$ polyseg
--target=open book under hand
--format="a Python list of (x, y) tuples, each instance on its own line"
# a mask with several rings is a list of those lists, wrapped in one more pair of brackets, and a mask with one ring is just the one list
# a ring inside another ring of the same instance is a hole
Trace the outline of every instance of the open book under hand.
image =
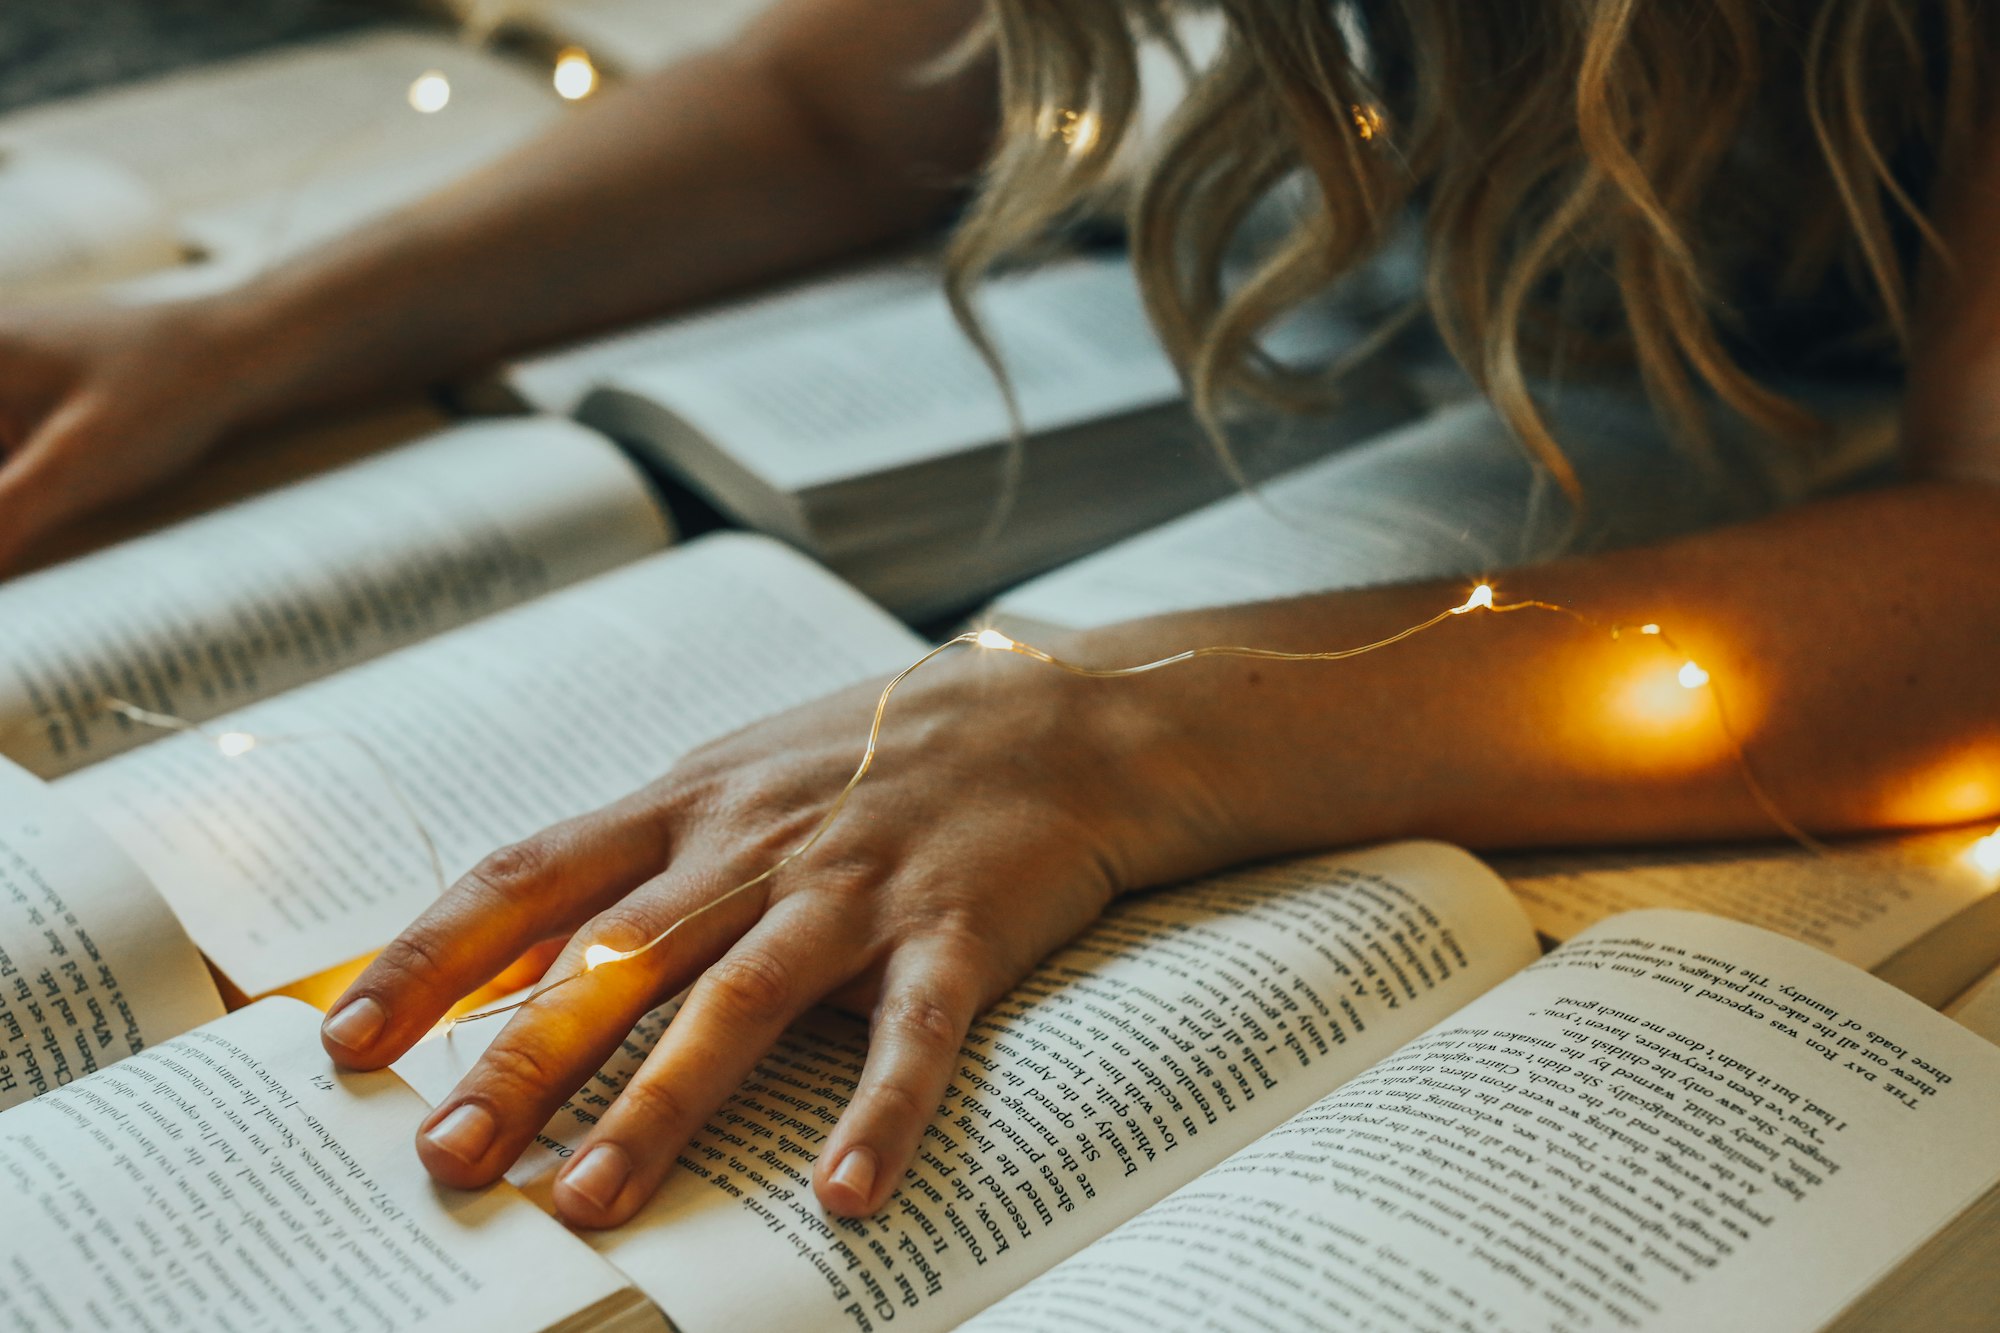
[[(316, 1046), (316, 1011), (289, 999), (260, 1001), (0, 1113), (1, 1309), (16, 1327), (566, 1328), (797, 1329), (1152, 1329), (1197, 1327), (1794, 1330), (1983, 1327), (1995, 1295), (2000, 1051), (1900, 992), (1804, 945), (1720, 918), (1662, 911), (1614, 917), (1545, 957), (1500, 879), (1464, 853), (1433, 844), (1407, 844), (1253, 870), (1125, 901), (980, 1019), (902, 1187), (873, 1219), (830, 1219), (813, 1203), (808, 1173), (862, 1066), (864, 1023), (825, 1013), (795, 1028), (693, 1140), (659, 1197), (622, 1230), (572, 1238), (529, 1202), (672, 1017), (663, 1008), (557, 1116), (506, 1184), (472, 1195), (434, 1189), (409, 1142), (424, 1103), (390, 1074), (336, 1074)], [(465, 1027), (414, 1051), (399, 1068), (418, 1090), (438, 1096), (488, 1034)], [(77, 969), (17, 975), (0, 1019), (17, 1026), (75, 996)]]

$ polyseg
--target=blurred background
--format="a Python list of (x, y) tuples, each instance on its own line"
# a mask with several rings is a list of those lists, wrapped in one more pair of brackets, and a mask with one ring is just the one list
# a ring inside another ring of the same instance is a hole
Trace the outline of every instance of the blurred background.
[(128, 0), (65, 0), (59, 4), (19, 4), (0, 7), (0, 112), (42, 101), (223, 58), (391, 21), (419, 18), (423, 7), (411, 0)]

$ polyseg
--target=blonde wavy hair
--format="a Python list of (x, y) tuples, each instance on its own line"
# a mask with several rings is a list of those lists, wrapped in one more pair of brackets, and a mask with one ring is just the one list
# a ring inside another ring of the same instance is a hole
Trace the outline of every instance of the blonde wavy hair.
[[(947, 255), (948, 289), (969, 326), (971, 287), (995, 265), (1034, 246), (1059, 220), (1101, 201), (1139, 105), (1138, 45), (1150, 39), (1175, 47), (1175, 18), (1194, 9), (1221, 15), (1223, 40), (1142, 166), (1127, 206), (1133, 258), (1155, 327), (1186, 378), (1197, 413), (1219, 434), (1232, 401), (1296, 404), (1316, 396), (1319, 379), (1264, 355), (1259, 340), (1287, 311), (1334, 286), (1376, 252), (1416, 205), (1426, 230), (1427, 306), (1447, 344), (1540, 461), (1573, 496), (1577, 480), (1535, 408), (1529, 377), (1611, 355), (1636, 367), (1659, 410), (1688, 438), (1701, 439), (1710, 397), (1778, 437), (1811, 438), (1819, 423), (1760, 379), (1737, 350), (1750, 318), (1841, 284), (1878, 352), (1907, 356), (1914, 270), (1922, 250), (1944, 251), (1926, 212), (1928, 183), (1964, 164), (1983, 99), (1978, 82), (1993, 23), (1972, 0), (1384, 0), (990, 0), (982, 40), (997, 54), (1004, 110), (1001, 141)], [(1295, 177), (1309, 182), (1309, 206), (1241, 282), (1224, 283), (1224, 255), (1256, 204)]]

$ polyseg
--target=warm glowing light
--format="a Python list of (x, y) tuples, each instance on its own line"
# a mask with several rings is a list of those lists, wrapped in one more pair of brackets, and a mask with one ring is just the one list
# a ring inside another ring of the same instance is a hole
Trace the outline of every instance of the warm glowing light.
[(1474, 588), (1464, 603), (1451, 609), (1453, 614), (1464, 614), (1476, 609), (1491, 609), (1494, 604), (1494, 593), (1490, 584), (1482, 583)]
[(1716, 725), (1709, 694), (1686, 686), (1675, 661), (1654, 659), (1633, 661), (1608, 682), (1609, 734), (1626, 741), (1645, 740), (1642, 752), (1649, 764), (1707, 761), (1721, 756), (1726, 743)]
[(1989, 876), (2000, 875), (2000, 828), (1974, 842), (1968, 852), (1968, 859), (1982, 873)]
[(1095, 112), (1088, 110), (1059, 109), (1044, 120), (1045, 136), (1060, 139), (1072, 152), (1080, 154), (1089, 151), (1096, 143), (1100, 130), (1100, 122)]
[(1648, 623), (1641, 626), (1639, 632), (1644, 635), (1657, 636), (1661, 634), (1661, 627), (1655, 623)]
[(412, 83), (407, 94), (409, 105), (420, 114), (434, 114), (443, 110), (449, 103), (451, 96), (451, 84), (445, 74), (437, 70), (430, 70), (417, 77)]
[(257, 743), (256, 737), (246, 732), (232, 731), (223, 733), (216, 738), (216, 747), (223, 756), (231, 758), (238, 757), (247, 753), (256, 747)]
[(997, 651), (1009, 651), (1015, 646), (1015, 642), (1008, 636), (994, 629), (989, 628), (979, 631), (975, 637), (975, 643), (979, 648)]
[(576, 101), (588, 97), (597, 89), (600, 79), (598, 71), (588, 53), (579, 48), (569, 47), (559, 53), (554, 66), (552, 77), (554, 89), (565, 100)]
[(622, 951), (600, 944), (594, 944), (587, 947), (584, 954), (584, 967), (586, 971), (593, 970), (598, 967), (622, 959), (625, 955)]
[(1708, 684), (1711, 678), (1708, 672), (1691, 659), (1682, 664), (1677, 674), (1677, 680), (1682, 687), (1689, 690), (1696, 690)]

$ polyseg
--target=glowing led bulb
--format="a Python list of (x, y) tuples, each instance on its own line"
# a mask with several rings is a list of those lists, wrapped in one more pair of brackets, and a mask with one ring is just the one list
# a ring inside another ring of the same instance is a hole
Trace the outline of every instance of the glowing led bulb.
[(216, 748), (223, 756), (231, 758), (238, 757), (247, 753), (256, 747), (257, 742), (256, 737), (248, 733), (239, 731), (224, 732), (215, 739)]
[(1015, 642), (1008, 636), (994, 629), (989, 628), (979, 631), (975, 637), (975, 643), (982, 649), (998, 651), (1009, 651), (1015, 646)]
[(588, 97), (597, 89), (600, 78), (598, 71), (587, 52), (578, 47), (567, 47), (559, 53), (553, 68), (552, 80), (555, 91), (565, 100), (576, 101)]
[(1452, 609), (1452, 614), (1464, 614), (1476, 609), (1491, 609), (1494, 604), (1494, 594), (1491, 584), (1481, 583), (1474, 588), (1464, 603)]
[(2000, 875), (2000, 830), (1996, 830), (1974, 842), (1968, 852), (1968, 858), (1979, 871), (1989, 876)]
[(608, 963), (618, 961), (625, 956), (621, 951), (601, 944), (594, 944), (587, 947), (584, 954), (584, 970), (589, 971)]
[(1708, 684), (1710, 680), (1709, 673), (1692, 660), (1688, 660), (1678, 669), (1677, 678), (1683, 688), (1691, 690), (1698, 689)]
[(1661, 633), (1661, 627), (1655, 623), (1648, 623), (1641, 626), (1639, 632), (1644, 635), (1657, 636)]
[(1044, 109), (1039, 120), (1039, 128), (1043, 137), (1061, 141), (1071, 153), (1079, 155), (1087, 152), (1096, 145), (1101, 129), (1099, 118), (1093, 110), (1061, 109)]
[(420, 114), (430, 115), (442, 111), (449, 103), (451, 96), (451, 85), (445, 74), (437, 70), (429, 70), (417, 77), (411, 84), (407, 94), (409, 105)]

